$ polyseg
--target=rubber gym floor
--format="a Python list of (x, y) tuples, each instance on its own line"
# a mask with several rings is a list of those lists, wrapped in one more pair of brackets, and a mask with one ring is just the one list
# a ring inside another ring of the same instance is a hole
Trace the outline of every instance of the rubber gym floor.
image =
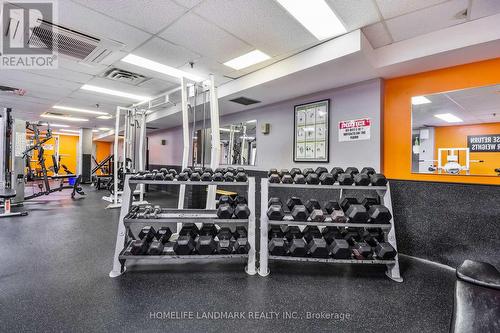
[[(113, 279), (107, 276), (112, 266), (119, 210), (105, 210), (106, 202), (100, 199), (104, 193), (85, 186), (86, 198), (71, 201), (68, 193), (60, 193), (44, 198), (38, 203), (26, 203), (29, 216), (0, 219), (0, 331), (122, 332), (152, 331), (189, 332), (223, 332), (227, 331), (256, 332), (274, 331), (281, 332), (299, 331), (330, 332), (448, 332), (452, 309), (455, 277), (454, 271), (403, 256), (400, 261), (404, 283), (390, 281), (384, 274), (384, 267), (361, 265), (336, 265), (301, 263), (270, 263), (271, 273), (268, 277), (248, 276), (243, 270), (244, 265), (240, 262), (185, 263), (147, 269), (149, 267), (131, 267), (124, 275)], [(242, 311), (246, 319), (196, 319), (205, 313)], [(181, 312), (193, 312), (194, 319), (170, 319), (162, 318), (164, 312), (176, 312), (175, 316), (182, 316)], [(147, 198), (152, 202), (175, 206), (176, 198), (160, 199), (153, 193)], [(308, 313), (333, 314), (334, 319), (308, 319)], [(295, 319), (283, 319), (283, 312), (294, 313)]]

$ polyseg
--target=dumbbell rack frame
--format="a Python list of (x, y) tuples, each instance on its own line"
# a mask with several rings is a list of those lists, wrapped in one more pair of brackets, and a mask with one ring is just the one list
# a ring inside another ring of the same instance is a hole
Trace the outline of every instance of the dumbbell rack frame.
[(322, 190), (340, 190), (339, 202), (343, 195), (343, 190), (375, 190), (380, 198), (382, 204), (386, 206), (394, 217), (392, 205), (389, 182), (386, 186), (366, 186), (344, 185), (320, 185), (298, 184), (269, 183), (267, 178), (261, 178), (261, 207), (260, 230), (260, 242), (259, 275), (264, 276), (269, 275), (270, 271), (268, 265), (268, 260), (283, 261), (316, 262), (340, 264), (383, 264), (387, 266), (386, 274), (389, 278), (397, 282), (403, 282), (400, 272), (398, 255), (392, 260), (371, 259), (369, 260), (347, 259), (320, 258), (304, 257), (280, 256), (273, 256), (269, 255), (268, 246), (268, 229), (269, 225), (294, 225), (299, 226), (312, 225), (320, 227), (322, 226), (345, 227), (374, 228), (388, 229), (390, 231), (385, 233), (385, 241), (389, 242), (397, 251), (394, 223), (394, 218), (391, 219), (390, 224), (352, 223), (336, 223), (328, 222), (329, 216), (326, 222), (296, 221), (291, 220), (290, 214), (286, 215), (283, 221), (273, 221), (268, 219), (266, 206), (268, 206), (269, 194), (269, 188), (321, 189)]
[[(199, 261), (226, 259), (247, 259), (246, 273), (250, 275), (256, 274), (256, 251), (255, 232), (256, 228), (255, 209), (255, 178), (249, 177), (247, 182), (220, 182), (186, 181), (136, 180), (131, 179), (131, 175), (127, 175), (125, 180), (117, 236), (112, 270), (109, 274), (110, 277), (118, 277), (126, 271), (126, 260), (145, 260), (164, 263), (174, 262)], [(250, 247), (248, 254), (206, 255), (133, 255), (127, 254), (131, 241), (136, 239), (130, 227), (135, 224), (163, 224), (172, 225), (175, 231), (178, 225), (183, 223), (211, 223), (228, 226), (247, 224), (247, 236)], [(148, 219), (131, 219), (125, 218), (133, 204), (132, 194), (137, 184), (206, 186), (210, 185), (223, 186), (247, 186), (247, 198), (250, 215), (248, 219), (218, 219), (215, 210), (211, 209), (162, 209), (160, 218)]]

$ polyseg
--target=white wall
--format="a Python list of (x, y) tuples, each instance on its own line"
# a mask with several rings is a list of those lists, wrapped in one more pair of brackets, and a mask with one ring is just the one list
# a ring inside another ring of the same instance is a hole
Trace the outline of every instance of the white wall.
[[(221, 117), (220, 122), (221, 126), (237, 122), (257, 119), (257, 157), (255, 167), (246, 167), (249, 169), (266, 170), (270, 168), (315, 167), (321, 165), (330, 168), (334, 166), (346, 167), (351, 166), (363, 167), (372, 166), (378, 170), (380, 169), (381, 137), (382, 81), (378, 79), (310, 95), (247, 111), (237, 113)], [(294, 105), (310, 102), (330, 98), (330, 163), (293, 163)], [(180, 165), (182, 158), (182, 135), (181, 126), (149, 135), (150, 159), (150, 164), (169, 164)], [(366, 141), (344, 142), (338, 142), (338, 121), (357, 119), (366, 117), (372, 119), (371, 139)], [(266, 122), (271, 124), (270, 134), (266, 135), (260, 133), (260, 125)], [(167, 146), (161, 146), (161, 138), (167, 140)]]

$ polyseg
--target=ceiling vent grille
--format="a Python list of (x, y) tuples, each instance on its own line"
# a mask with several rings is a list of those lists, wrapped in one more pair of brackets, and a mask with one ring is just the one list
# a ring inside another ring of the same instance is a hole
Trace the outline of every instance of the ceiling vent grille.
[(47, 48), (60, 54), (71, 57), (83, 62), (96, 64), (101, 62), (115, 51), (123, 47), (123, 43), (102, 39), (81, 33), (77, 31), (42, 20), (38, 19), (38, 26), (34, 27), (28, 41), (29, 46), (43, 48)]
[(133, 85), (138, 85), (148, 80), (149, 80), (149, 78), (143, 75), (124, 70), (117, 68), (112, 68), (104, 73), (104, 77), (113, 80)]
[(261, 101), (256, 100), (244, 97), (240, 97), (230, 100), (232, 102), (247, 106), (248, 105), (257, 104), (255, 103), (260, 103)]

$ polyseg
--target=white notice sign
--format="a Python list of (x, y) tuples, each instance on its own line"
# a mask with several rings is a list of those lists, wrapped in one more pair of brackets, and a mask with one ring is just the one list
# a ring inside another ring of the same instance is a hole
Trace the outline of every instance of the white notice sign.
[(343, 121), (339, 122), (339, 142), (351, 141), (366, 140), (370, 140), (370, 135), (371, 121), (368, 117), (364, 119), (351, 120)]

